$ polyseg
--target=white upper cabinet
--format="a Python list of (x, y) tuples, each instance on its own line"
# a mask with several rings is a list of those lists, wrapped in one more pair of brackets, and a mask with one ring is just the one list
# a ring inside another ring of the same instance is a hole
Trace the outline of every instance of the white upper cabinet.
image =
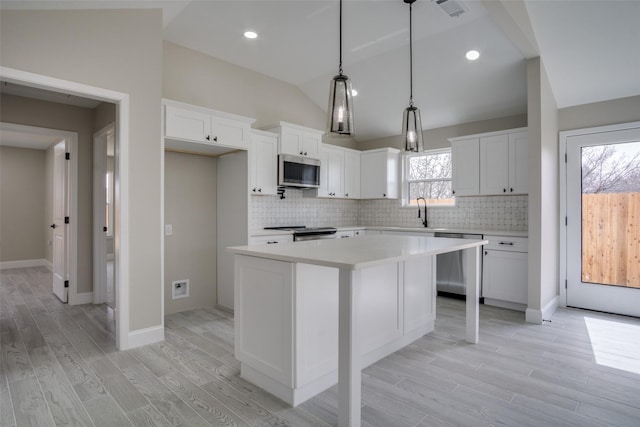
[(338, 146), (327, 144), (322, 144), (318, 156), (321, 161), (320, 176), (320, 187), (315, 193), (311, 191), (305, 191), (304, 197), (314, 197), (349, 198), (356, 199), (360, 197), (360, 152)]
[(277, 133), (280, 137), (279, 148), (279, 154), (287, 154), (317, 158), (319, 153), (322, 139), (323, 131), (283, 122), (278, 123), (267, 127), (267, 130)]
[(398, 178), (399, 150), (392, 148), (384, 148), (361, 152), (360, 179), (360, 199), (382, 199), (384, 198), (393, 199), (398, 198)]
[(255, 130), (252, 130), (251, 147), (249, 154), (251, 160), (249, 193), (255, 195), (277, 195), (277, 162), (278, 136), (274, 133)]
[(239, 116), (201, 107), (163, 99), (164, 113), (164, 130), (165, 148), (181, 151), (208, 154), (222, 154), (237, 149), (248, 150), (250, 142), (250, 126), (255, 120), (250, 118)]
[(479, 194), (479, 138), (466, 138), (468, 139), (451, 140), (452, 154), (452, 192), (455, 197), (477, 195)]
[(454, 196), (487, 195), (528, 194), (528, 134), (526, 129), (515, 129), (450, 139), (452, 147), (452, 173)]
[(528, 133), (526, 131), (480, 138), (480, 194), (485, 195), (512, 194), (526, 194), (528, 190)]

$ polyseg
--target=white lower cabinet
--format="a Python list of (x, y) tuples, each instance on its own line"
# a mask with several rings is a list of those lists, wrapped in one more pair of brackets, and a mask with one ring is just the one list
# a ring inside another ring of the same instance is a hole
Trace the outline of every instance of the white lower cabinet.
[(249, 245), (270, 244), (275, 244), (282, 243), (293, 242), (293, 234), (279, 234), (277, 235), (270, 235), (250, 236), (248, 243)]
[(524, 311), (528, 302), (528, 255), (527, 238), (496, 236), (484, 236), (484, 239), (489, 240), (489, 244), (484, 246), (482, 293), (486, 304), (499, 306)]
[[(252, 257), (236, 256), (236, 321), (245, 332), (236, 338), (235, 356), (241, 363), (241, 376), (295, 406), (337, 383), (338, 351), (338, 270), (334, 268), (264, 260)], [(362, 287), (366, 292), (361, 292), (359, 326), (363, 367), (370, 365), (433, 330), (435, 315), (434, 257), (387, 264), (360, 270)], [(248, 329), (245, 325), (258, 325)]]

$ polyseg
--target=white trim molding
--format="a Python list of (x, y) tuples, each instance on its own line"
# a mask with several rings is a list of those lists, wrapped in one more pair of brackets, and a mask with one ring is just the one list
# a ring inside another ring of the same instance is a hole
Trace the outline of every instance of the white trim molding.
[[(116, 128), (118, 145), (116, 159), (116, 172), (118, 176), (116, 191), (115, 233), (116, 245), (116, 269), (115, 276), (117, 301), (116, 302), (116, 348), (123, 350), (131, 347), (129, 340), (130, 333), (129, 329), (130, 325), (129, 301), (130, 283), (129, 200), (129, 105), (130, 101), (127, 93), (120, 92), (66, 80), (7, 67), (0, 66), (0, 79), (12, 83), (89, 98), (116, 104)], [(158, 325), (162, 331), (154, 336), (164, 336), (163, 325)]]
[(8, 261), (0, 262), (0, 270), (21, 268), (40, 267), (45, 267), (51, 270), (51, 264), (48, 260), (44, 259), (32, 259), (28, 260), (24, 260)]
[(75, 305), (88, 304), (93, 303), (93, 292), (86, 292), (82, 293), (77, 293), (73, 296), (73, 300), (72, 302), (70, 297), (70, 305)]
[(127, 342), (128, 346), (126, 348), (122, 348), (119, 350), (124, 350), (142, 346), (162, 341), (164, 340), (164, 325), (152, 326), (154, 327), (145, 328), (129, 332)]

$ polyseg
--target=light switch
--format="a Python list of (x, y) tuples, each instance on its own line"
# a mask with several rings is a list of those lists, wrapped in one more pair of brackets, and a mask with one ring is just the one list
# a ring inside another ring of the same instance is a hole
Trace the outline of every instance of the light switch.
[(165, 235), (167, 236), (171, 236), (172, 234), (172, 224), (165, 224)]

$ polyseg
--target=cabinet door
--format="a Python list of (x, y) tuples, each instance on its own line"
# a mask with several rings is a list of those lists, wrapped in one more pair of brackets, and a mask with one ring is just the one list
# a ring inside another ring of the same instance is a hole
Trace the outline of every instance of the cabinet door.
[(211, 124), (212, 141), (222, 145), (239, 148), (248, 148), (250, 137), (249, 135), (250, 129), (249, 125), (226, 118), (212, 116), (212, 126)]
[[(329, 182), (329, 155), (328, 151), (323, 149), (315, 156), (321, 161), (320, 170), (320, 185), (315, 196), (318, 197), (330, 197)], [(305, 197), (309, 193), (311, 198), (311, 192), (304, 192), (303, 196)]]
[(452, 151), (452, 187), (454, 196), (479, 195), (479, 138), (471, 138), (470, 140), (451, 141)]
[(165, 111), (165, 137), (170, 138), (180, 139), (200, 142), (211, 142), (211, 115), (199, 112), (167, 105)]
[(302, 155), (311, 157), (316, 158), (320, 150), (321, 142), (321, 136), (316, 134), (308, 133), (303, 133), (300, 148)]
[(328, 179), (328, 192), (331, 197), (342, 197), (344, 193), (344, 182), (343, 178), (344, 170), (344, 154), (343, 150), (330, 148), (331, 149), (327, 149), (328, 161), (327, 169)]
[(505, 301), (523, 304), (527, 304), (528, 300), (527, 289), (527, 284), (528, 253), (490, 250), (489, 250), (484, 250), (482, 291), (483, 297), (491, 298)]
[(283, 128), (281, 132), (280, 147), (280, 153), (286, 154), (297, 155), (303, 155), (302, 146), (302, 133), (291, 129)]
[(360, 153), (348, 151), (344, 152), (344, 197), (349, 198), (356, 199), (360, 198)]
[(528, 194), (528, 132), (520, 132), (509, 135), (509, 194)]
[(361, 183), (360, 190), (362, 199), (380, 199), (385, 198), (394, 199), (398, 197), (398, 159), (396, 154), (385, 151), (378, 151), (374, 152), (366, 152), (361, 154), (361, 164), (360, 168), (361, 174)]
[(492, 195), (507, 194), (509, 189), (509, 139), (508, 135), (499, 135), (495, 136), (485, 137), (480, 138), (479, 144), (480, 154), (480, 195)]
[(251, 194), (264, 195), (277, 195), (277, 137), (272, 137), (254, 134), (252, 138), (251, 156), (252, 160), (252, 177), (249, 190)]

